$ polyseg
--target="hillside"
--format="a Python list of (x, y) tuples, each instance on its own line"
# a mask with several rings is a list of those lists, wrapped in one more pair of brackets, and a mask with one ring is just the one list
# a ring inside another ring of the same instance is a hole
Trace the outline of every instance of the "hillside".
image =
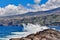
[(23, 14), (16, 15), (6, 16), (0, 16), (0, 26), (7, 26), (11, 25), (15, 26), (19, 26), (23, 23), (27, 23), (25, 24), (30, 23), (34, 23), (32, 24), (37, 23), (38, 23), (42, 25), (51, 26), (60, 26), (60, 8), (55, 8), (57, 9), (54, 9), (46, 11), (42, 11), (34, 12), (30, 12)]

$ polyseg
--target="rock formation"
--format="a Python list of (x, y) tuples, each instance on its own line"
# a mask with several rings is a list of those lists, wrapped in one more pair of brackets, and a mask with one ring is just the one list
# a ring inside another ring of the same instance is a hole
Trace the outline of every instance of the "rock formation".
[(9, 40), (60, 40), (60, 32), (55, 30), (49, 29), (47, 29), (42, 31), (35, 33), (37, 34), (31, 34), (25, 37), (19, 38), (13, 38)]

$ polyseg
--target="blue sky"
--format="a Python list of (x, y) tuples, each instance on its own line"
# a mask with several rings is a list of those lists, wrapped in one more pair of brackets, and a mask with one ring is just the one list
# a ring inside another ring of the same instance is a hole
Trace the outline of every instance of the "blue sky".
[[(0, 0), (0, 7), (4, 7), (10, 4), (13, 4), (17, 6), (19, 4), (23, 4), (21, 5), (26, 6), (27, 3), (34, 4), (35, 4), (34, 1), (35, 0)], [(47, 0), (41, 0), (41, 3), (39, 4), (43, 4), (47, 2)]]

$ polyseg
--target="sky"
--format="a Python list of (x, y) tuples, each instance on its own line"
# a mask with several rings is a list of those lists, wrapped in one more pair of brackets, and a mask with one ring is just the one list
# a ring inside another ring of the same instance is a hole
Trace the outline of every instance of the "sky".
[(13, 15), (24, 14), (28, 12), (31, 12), (44, 11), (50, 10), (60, 7), (60, 0), (0, 0), (0, 16), (8, 16)]
[[(31, 4), (35, 4), (34, 0), (0, 0), (0, 7), (4, 7), (10, 4), (13, 4), (17, 6), (20, 4), (24, 5), (22, 6), (26, 6), (26, 4), (30, 3)], [(49, 0), (41, 0), (41, 3), (39, 4), (44, 4)]]

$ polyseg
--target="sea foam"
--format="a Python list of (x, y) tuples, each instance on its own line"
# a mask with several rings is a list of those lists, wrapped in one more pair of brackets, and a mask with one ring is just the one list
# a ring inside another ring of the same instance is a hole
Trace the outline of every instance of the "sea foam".
[(29, 23), (26, 25), (27, 24), (23, 24), (23, 28), (24, 26), (23, 31), (25, 32), (12, 32), (10, 33), (14, 35), (9, 35), (7, 37), (6, 35), (6, 40), (8, 40), (7, 38), (9, 38), (9, 39), (12, 38), (18, 38), (25, 37), (30, 34), (36, 33), (37, 32), (45, 30), (43, 29), (48, 29), (50, 28), (46, 26), (42, 26), (39, 24), (33, 24)]

